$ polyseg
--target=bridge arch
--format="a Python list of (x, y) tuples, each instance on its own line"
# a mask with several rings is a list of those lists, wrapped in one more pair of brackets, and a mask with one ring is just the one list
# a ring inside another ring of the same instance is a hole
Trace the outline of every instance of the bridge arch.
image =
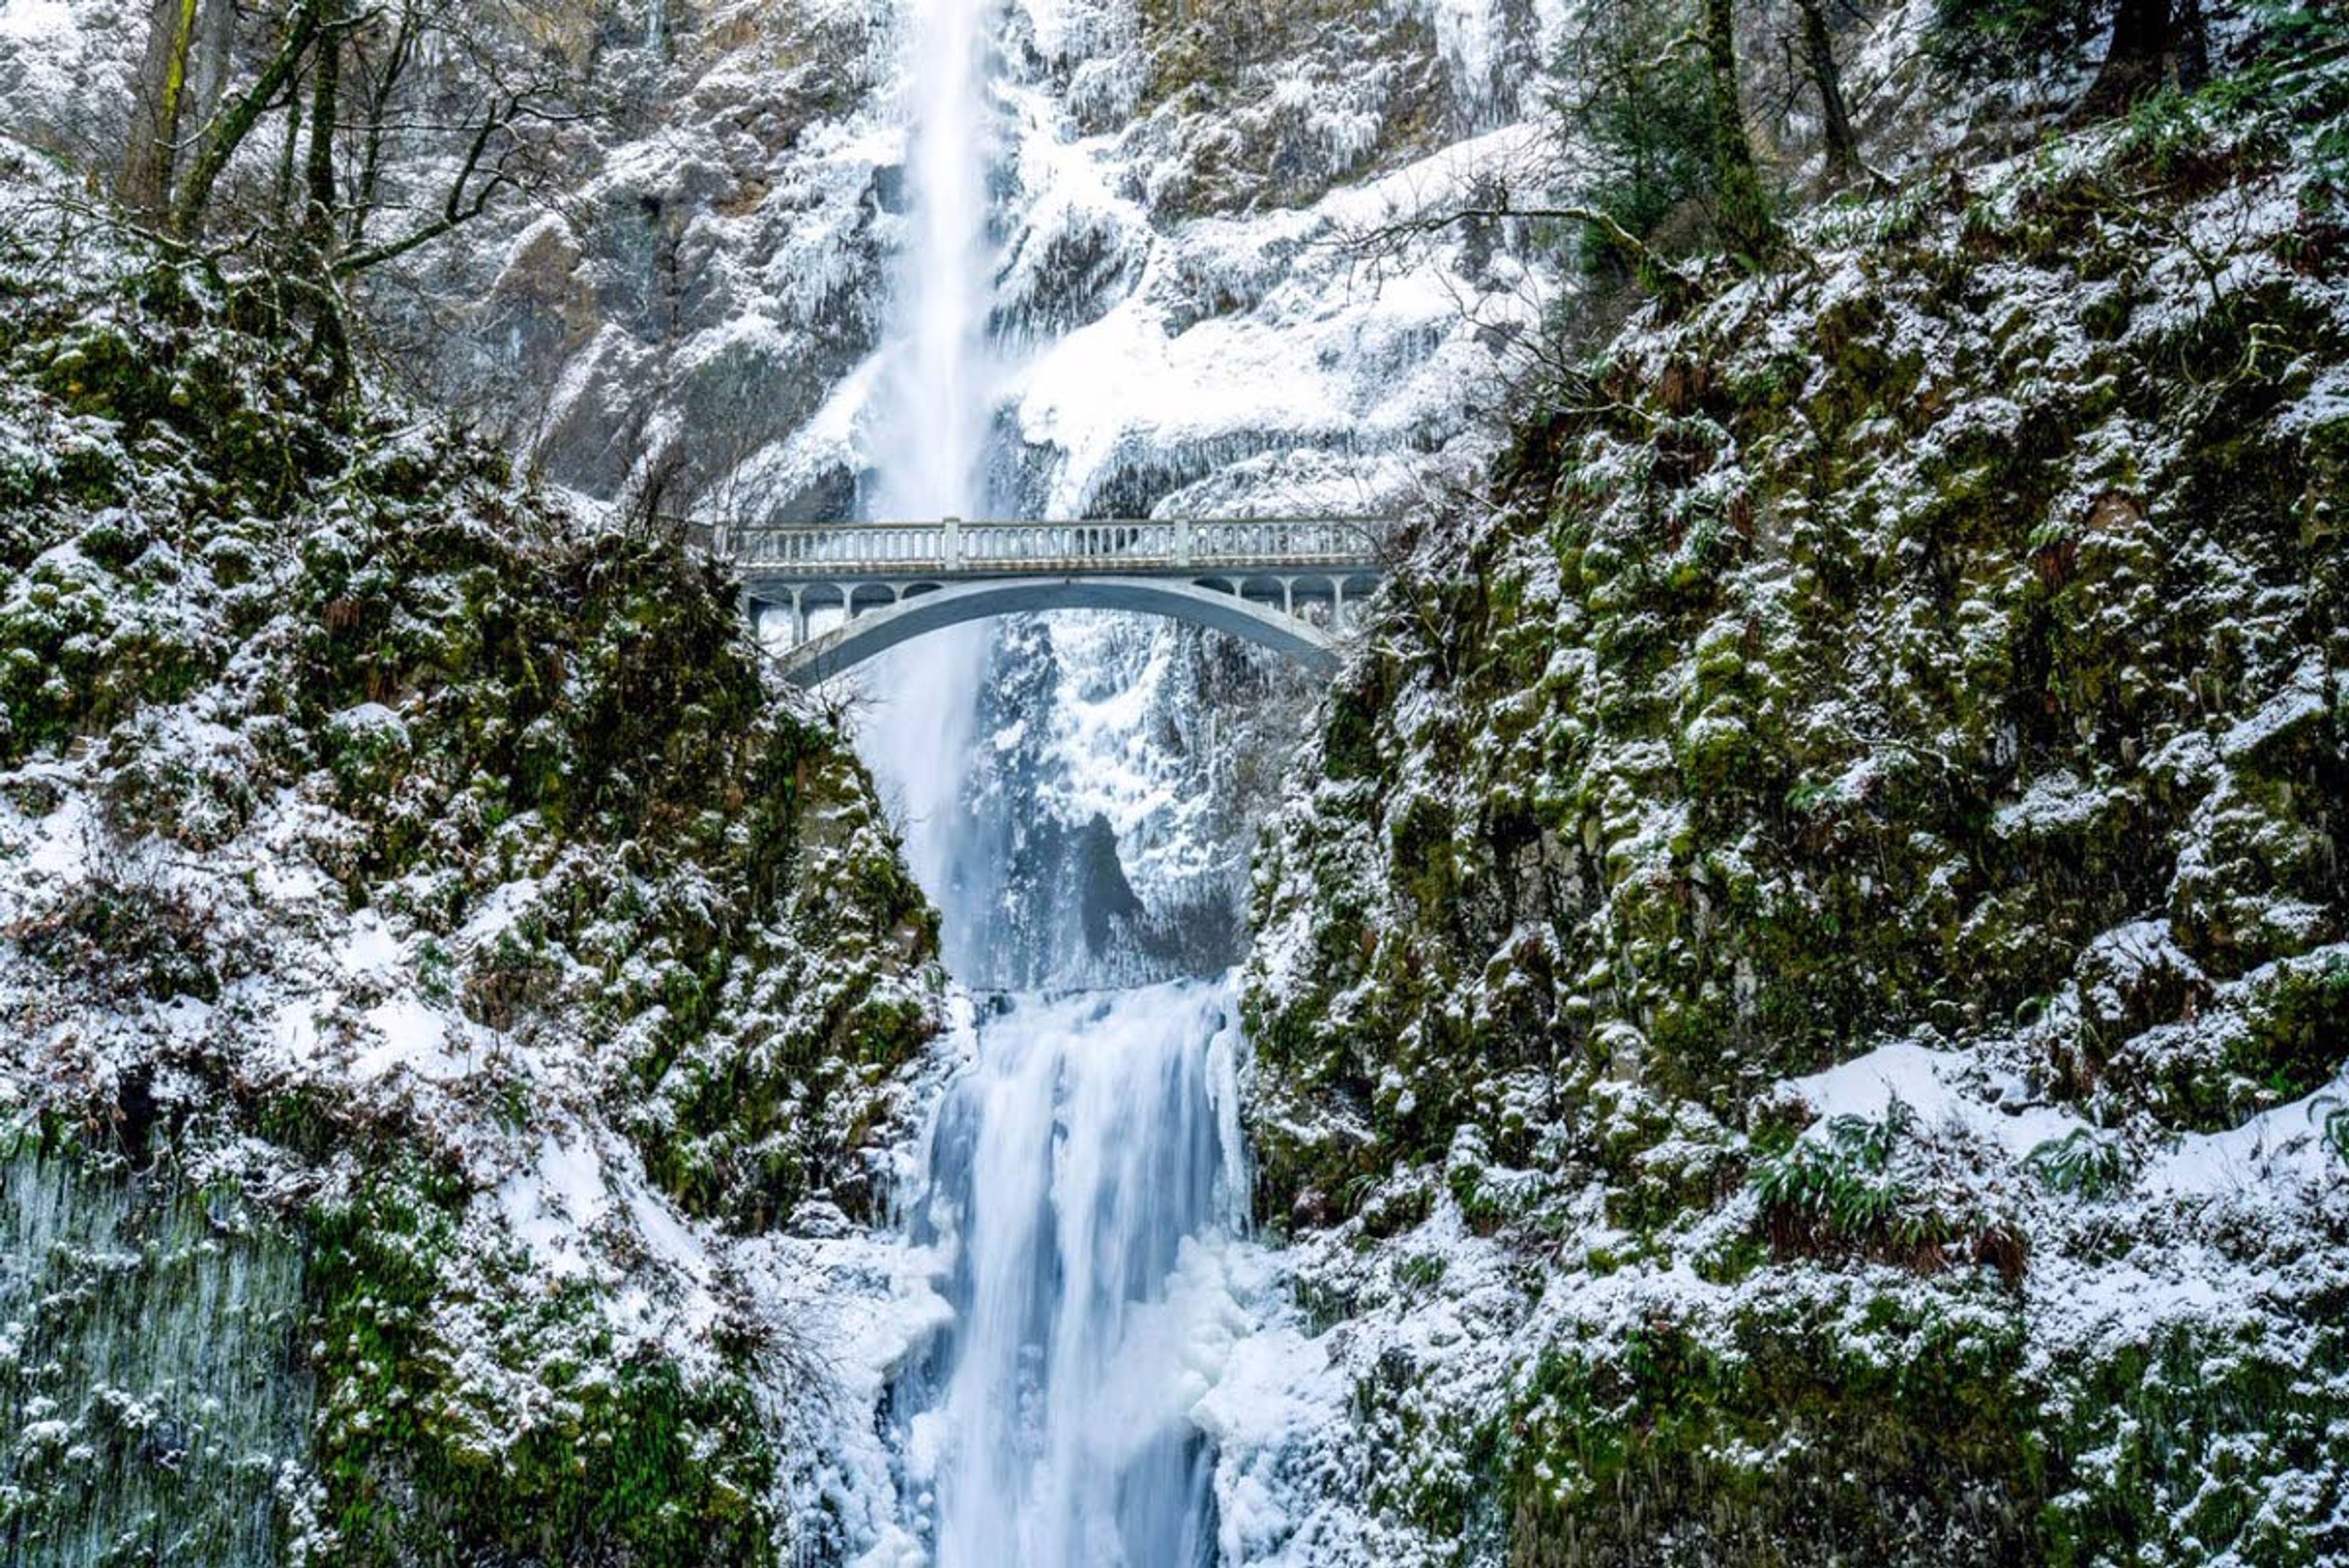
[(875, 607), (795, 647), (781, 658), (782, 672), (796, 685), (814, 687), (907, 641), (950, 627), (1002, 616), (1061, 609), (1095, 609), (1158, 615), (1231, 634), (1288, 657), (1321, 675), (1334, 674), (1339, 663), (1338, 647), (1328, 631), (1270, 607), (1189, 581), (1153, 577), (1088, 576), (1004, 578), (925, 587), (885, 607)]

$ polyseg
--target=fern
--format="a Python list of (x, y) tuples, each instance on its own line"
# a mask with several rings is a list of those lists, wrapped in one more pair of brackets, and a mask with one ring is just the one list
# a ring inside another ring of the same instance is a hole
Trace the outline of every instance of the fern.
[(2126, 1185), (2133, 1173), (2128, 1151), (2116, 1137), (2083, 1126), (2062, 1138), (2047, 1140), (2033, 1148), (2024, 1160), (2025, 1167), (2052, 1190), (2091, 1199), (2104, 1199)]
[(1881, 1122), (1846, 1115), (1830, 1120), (1821, 1139), (1800, 1140), (1780, 1154), (1756, 1162), (1750, 1182), (1765, 1211), (1851, 1241), (1895, 1230), (1894, 1220), (1912, 1205), (1914, 1192), (1889, 1171), (1893, 1151), (1914, 1127), (1914, 1111), (1896, 1096)]

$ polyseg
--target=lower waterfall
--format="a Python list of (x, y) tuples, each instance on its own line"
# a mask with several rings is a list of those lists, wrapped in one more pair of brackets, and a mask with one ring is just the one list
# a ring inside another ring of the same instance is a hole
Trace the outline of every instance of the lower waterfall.
[(955, 1325), (934, 1351), (904, 1436), (914, 1526), (931, 1540), (937, 1568), (1191, 1568), (1215, 1560), (1211, 1449), (1187, 1415), (1204, 1388), (1193, 1339), (1226, 1308), (1207, 1253), (1239, 1231), (1245, 1216), (1234, 1083), (1235, 1027), (1228, 987), (1217, 982), (1180, 982), (1122, 992), (997, 999), (980, 1024), (978, 1064), (948, 1090), (931, 1133), (926, 1185), (910, 1214), (916, 1241), (947, 1241)]

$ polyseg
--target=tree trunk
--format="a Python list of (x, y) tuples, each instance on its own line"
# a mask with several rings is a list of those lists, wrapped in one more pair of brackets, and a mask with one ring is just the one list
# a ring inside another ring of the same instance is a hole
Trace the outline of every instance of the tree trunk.
[(323, 0), (320, 9), (333, 14), (325, 16), (312, 69), (309, 137), (305, 171), (307, 197), (303, 231), (305, 240), (323, 250), (332, 245), (338, 199), (335, 164), (336, 139), (341, 102), (340, 86), (343, 37), (338, 26), (340, 0)]
[(394, 35), (364, 94), (365, 138), (357, 175), (348, 201), (349, 216), (344, 237), (344, 250), (356, 250), (363, 242), (379, 196), (389, 119), (396, 96), (419, 44), (419, 20), (416, 0), (405, 0)]
[(1812, 78), (1821, 99), (1826, 182), (1831, 187), (1839, 187), (1849, 182), (1858, 166), (1857, 140), (1849, 119), (1824, 0), (1796, 0), (1801, 24), (1801, 44), (1806, 67)]
[(178, 161), (179, 142), (201, 0), (156, 0), (152, 6), (148, 46), (139, 79), (128, 151), (119, 187), (122, 201), (136, 210), (157, 215), (169, 210)]
[(173, 228), (183, 236), (200, 233), (220, 177), (263, 116), (288, 88), (319, 31), (324, 0), (295, 0), (279, 49), (252, 86), (224, 109), (204, 140), (195, 163), (181, 186), (171, 209)]
[(1780, 236), (1755, 165), (1743, 109), (1735, 41), (1733, 0), (1705, 0), (1705, 45), (1709, 75), (1716, 227), (1727, 250), (1752, 267), (1764, 266), (1779, 249)]
[(239, 0), (202, 0), (202, 19), (198, 25), (195, 55), (183, 103), (183, 123), (193, 115), (199, 126), (210, 123), (233, 79), (235, 67)]
[(2105, 60), (2081, 107), (2085, 114), (2096, 119), (2120, 113), (2159, 87), (2168, 75), (2174, 37), (2170, 0), (2120, 0)]
[(2209, 38), (2207, 22), (2201, 0), (2177, 0), (2172, 17), (2174, 72), (2177, 84), (2183, 91), (2195, 92), (2208, 84), (2209, 78)]
[(285, 127), (274, 185), (271, 213), (273, 223), (282, 230), (287, 225), (295, 187), (305, 121), (301, 85), (298, 80), (289, 84), (285, 102)]

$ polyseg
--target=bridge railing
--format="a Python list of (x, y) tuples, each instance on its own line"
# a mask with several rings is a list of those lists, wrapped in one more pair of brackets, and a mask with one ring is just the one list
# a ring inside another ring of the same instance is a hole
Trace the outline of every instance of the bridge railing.
[(947, 556), (947, 524), (876, 524), (850, 527), (767, 527), (721, 524), (712, 529), (716, 552), (742, 565), (812, 574), (843, 569), (929, 570)]
[(741, 567), (781, 576), (991, 575), (1033, 571), (1212, 571), (1239, 568), (1368, 566), (1374, 564), (1386, 524), (1370, 517), (1305, 519), (1111, 520), (1052, 523), (985, 521), (776, 526), (719, 523), (709, 525), (712, 548)]

